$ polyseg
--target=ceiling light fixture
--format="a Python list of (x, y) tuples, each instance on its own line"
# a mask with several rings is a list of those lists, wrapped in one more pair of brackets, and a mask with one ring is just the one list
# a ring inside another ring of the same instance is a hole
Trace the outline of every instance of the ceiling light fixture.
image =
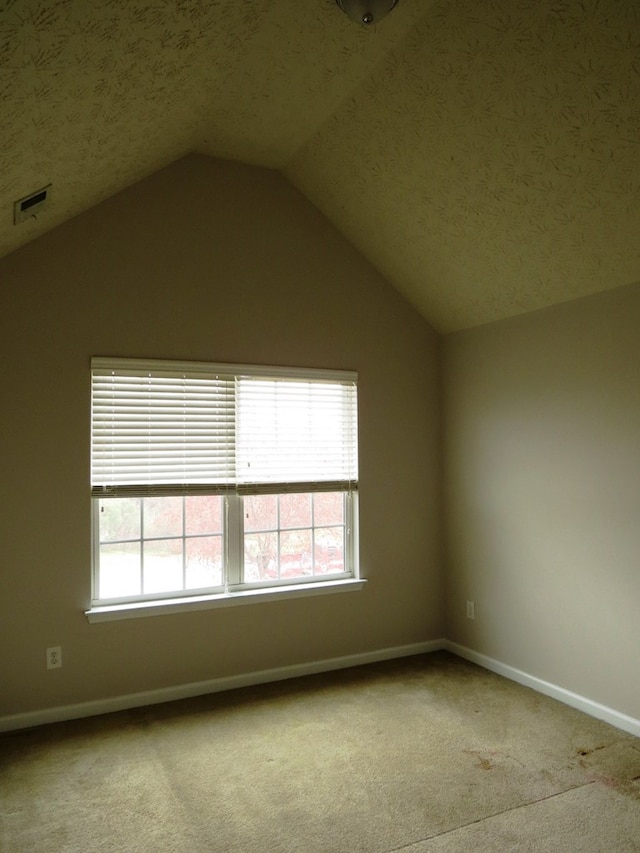
[(390, 12), (397, 4), (398, 0), (336, 0), (338, 6), (355, 22), (370, 25), (378, 22)]

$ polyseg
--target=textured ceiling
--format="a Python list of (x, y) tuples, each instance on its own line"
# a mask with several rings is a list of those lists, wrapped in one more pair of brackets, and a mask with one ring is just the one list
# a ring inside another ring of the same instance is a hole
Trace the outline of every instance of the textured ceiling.
[[(405, 0), (375, 28), (357, 27), (329, 0), (4, 0), (0, 10), (0, 256), (192, 150), (279, 169), (311, 199), (403, 294), (442, 332), (464, 328), (640, 280), (640, 3), (630, 0)], [(13, 200), (53, 182), (51, 206), (35, 220), (13, 226)]]

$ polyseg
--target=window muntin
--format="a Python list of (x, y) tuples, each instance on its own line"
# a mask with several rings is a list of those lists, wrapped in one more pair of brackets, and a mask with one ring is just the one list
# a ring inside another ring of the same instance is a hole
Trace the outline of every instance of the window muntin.
[(356, 577), (357, 420), (355, 375), (337, 372), (221, 365), (94, 359), (92, 409), (92, 492), (94, 499), (94, 605), (162, 599)]

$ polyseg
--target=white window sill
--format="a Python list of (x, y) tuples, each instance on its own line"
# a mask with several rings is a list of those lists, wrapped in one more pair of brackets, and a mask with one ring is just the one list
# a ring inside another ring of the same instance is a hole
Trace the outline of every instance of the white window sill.
[(331, 581), (248, 590), (231, 593), (223, 593), (214, 595), (187, 597), (91, 607), (86, 613), (89, 623), (113, 621), (232, 606), (261, 603), (271, 601), (361, 590), (367, 580), (350, 578), (345, 580)]

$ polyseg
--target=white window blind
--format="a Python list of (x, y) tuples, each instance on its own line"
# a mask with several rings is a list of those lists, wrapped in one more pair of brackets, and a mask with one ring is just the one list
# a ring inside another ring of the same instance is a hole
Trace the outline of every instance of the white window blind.
[(357, 415), (355, 382), (256, 378), (240, 376), (237, 385), (237, 480), (240, 492), (286, 490), (288, 486), (304, 491), (345, 489), (357, 482)]
[(154, 362), (96, 358), (92, 359), (92, 493), (96, 496), (215, 493), (236, 490), (249, 493), (349, 489), (357, 486), (357, 394), (355, 374), (338, 371), (318, 371), (194, 363)]

